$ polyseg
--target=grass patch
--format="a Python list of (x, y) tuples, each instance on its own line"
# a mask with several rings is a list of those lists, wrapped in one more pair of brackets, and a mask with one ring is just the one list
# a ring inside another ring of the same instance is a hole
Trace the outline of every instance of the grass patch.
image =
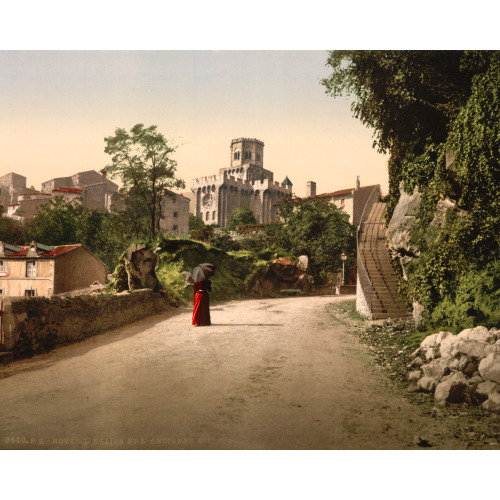
[(193, 287), (184, 287), (185, 281), (180, 272), (185, 271), (191, 272), (196, 265), (207, 262), (213, 264), (216, 268), (215, 276), (211, 278), (212, 284), (212, 291), (210, 295), (211, 303), (215, 304), (229, 300), (246, 298), (256, 276), (261, 269), (270, 262), (249, 251), (226, 252), (218, 248), (193, 240), (178, 238), (169, 238), (160, 241), (159, 264), (156, 273), (161, 285), (167, 289), (173, 296), (183, 303), (192, 299)]

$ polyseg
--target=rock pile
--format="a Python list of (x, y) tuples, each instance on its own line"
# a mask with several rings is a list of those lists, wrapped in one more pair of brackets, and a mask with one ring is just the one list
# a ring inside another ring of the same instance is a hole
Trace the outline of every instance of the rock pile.
[(299, 289), (307, 294), (311, 289), (310, 277), (307, 272), (292, 263), (275, 262), (267, 265), (257, 278), (255, 283), (251, 290), (254, 297), (265, 297), (280, 296), (281, 289)]
[(409, 374), (410, 385), (409, 390), (414, 391), (420, 390), (433, 393), (436, 400), (441, 404), (466, 402), (470, 404), (482, 404), (483, 408), (500, 413), (500, 330), (479, 326), (474, 328), (467, 329), (456, 335), (450, 332), (444, 331), (425, 337), (420, 346), (412, 355), (413, 359), (409, 366), (414, 369)]

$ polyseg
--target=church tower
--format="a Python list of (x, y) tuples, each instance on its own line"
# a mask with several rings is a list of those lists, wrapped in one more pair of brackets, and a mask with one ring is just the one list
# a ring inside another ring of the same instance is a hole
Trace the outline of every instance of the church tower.
[(231, 159), (230, 164), (232, 169), (240, 168), (244, 166), (248, 166), (251, 164), (263, 168), (263, 151), (264, 143), (257, 139), (240, 138), (231, 140)]

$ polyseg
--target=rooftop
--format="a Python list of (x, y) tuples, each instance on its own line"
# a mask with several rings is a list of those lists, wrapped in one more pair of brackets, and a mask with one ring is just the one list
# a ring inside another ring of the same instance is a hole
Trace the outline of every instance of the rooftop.
[[(53, 258), (58, 256), (69, 252), (81, 246), (80, 244), (69, 245), (53, 246), (49, 246), (37, 243), (37, 250), (39, 258)], [(26, 257), (31, 246), (21, 246), (11, 245), (6, 243), (4, 246), (6, 251), (12, 252), (5, 256), (7, 257)]]

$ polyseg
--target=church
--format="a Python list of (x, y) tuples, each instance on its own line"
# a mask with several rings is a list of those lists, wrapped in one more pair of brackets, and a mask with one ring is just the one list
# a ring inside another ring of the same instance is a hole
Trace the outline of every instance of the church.
[(193, 179), (191, 189), (195, 196), (195, 215), (201, 219), (207, 224), (215, 224), (225, 228), (228, 219), (233, 210), (241, 206), (249, 207), (254, 213), (259, 223), (267, 223), (276, 220), (277, 207), (275, 203), (279, 202), (292, 195), (292, 182), (286, 177), (282, 183), (274, 182), (274, 173), (263, 168), (264, 142), (254, 138), (239, 138), (231, 140), (229, 168), (220, 168), (219, 174)]

